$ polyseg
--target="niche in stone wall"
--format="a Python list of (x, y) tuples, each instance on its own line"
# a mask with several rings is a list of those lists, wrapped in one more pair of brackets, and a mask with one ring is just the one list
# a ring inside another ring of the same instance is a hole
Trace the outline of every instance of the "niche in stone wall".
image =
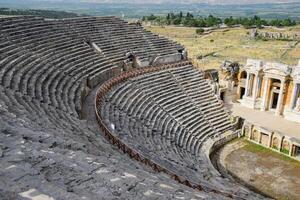
[(250, 136), (250, 129), (248, 125), (244, 125), (243, 134), (245, 137), (249, 138)]
[(261, 133), (261, 144), (262, 144), (267, 147), (269, 146), (269, 135), (264, 133)]
[(274, 136), (272, 140), (272, 148), (278, 150), (280, 146), (279, 142), (280, 142), (279, 138), (275, 136)]
[(286, 139), (284, 139), (282, 145), (281, 152), (287, 154), (289, 154), (290, 146), (290, 142)]
[(259, 142), (259, 140), (260, 132), (258, 130), (254, 129), (253, 132), (253, 138), (252, 139), (257, 142)]

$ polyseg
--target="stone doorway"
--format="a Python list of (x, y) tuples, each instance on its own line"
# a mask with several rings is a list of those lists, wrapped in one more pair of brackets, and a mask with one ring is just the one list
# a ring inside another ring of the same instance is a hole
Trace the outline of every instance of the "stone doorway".
[(269, 135), (264, 133), (261, 133), (261, 144), (263, 144), (265, 146), (269, 146)]
[(277, 108), (279, 93), (277, 92), (273, 92), (272, 95), (271, 99), (270, 110), (275, 110)]
[(295, 157), (296, 157), (300, 158), (300, 147), (299, 146), (295, 146)]
[(274, 79), (272, 79), (271, 82), (272, 82), (271, 84), (269, 100), (268, 105), (268, 109), (271, 111), (275, 111), (278, 107), (279, 98), (280, 90), (280, 80)]
[(245, 94), (245, 89), (246, 88), (242, 87), (240, 89), (240, 94), (239, 99), (242, 99)]
[(224, 103), (225, 99), (225, 91), (224, 91), (220, 93), (220, 98)]

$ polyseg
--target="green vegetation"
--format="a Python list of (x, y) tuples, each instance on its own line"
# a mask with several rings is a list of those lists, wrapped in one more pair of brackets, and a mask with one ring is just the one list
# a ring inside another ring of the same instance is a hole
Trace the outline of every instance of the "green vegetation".
[(18, 9), (0, 8), (0, 15), (10, 15), (14, 16), (23, 15), (28, 15), (40, 17), (47, 18), (56, 19), (63, 18), (67, 18), (78, 17), (78, 15), (77, 14), (63, 11), (42, 10), (37, 10), (27, 9), (29, 10), (23, 9), (25, 10)]
[(227, 18), (224, 19), (224, 23), (229, 26), (239, 25), (243, 25), (245, 28), (249, 28), (253, 27), (262, 28), (262, 26), (274, 26), (278, 27), (291, 26), (295, 26), (297, 22), (288, 18), (287, 19), (283, 19), (269, 20), (271, 21), (264, 20), (257, 16), (255, 16), (251, 18), (235, 18), (231, 17)]
[(289, 154), (289, 150), (283, 148), (282, 150), (281, 148), (281, 152), (287, 155)]
[(196, 30), (196, 34), (200, 35), (203, 34), (205, 30), (203, 28), (199, 28), (197, 29)]
[(249, 18), (245, 17), (233, 18), (232, 16), (224, 19), (219, 18), (212, 15), (210, 15), (207, 17), (195, 16), (188, 12), (184, 15), (182, 11), (177, 14), (169, 13), (165, 16), (156, 16), (152, 14), (150, 16), (146, 16), (142, 17), (142, 21), (147, 21), (159, 25), (180, 25), (188, 27), (212, 27), (219, 26), (224, 23), (228, 26), (233, 27), (231, 26), (241, 25), (245, 27), (245, 28), (249, 28), (253, 27), (262, 28), (262, 26), (268, 26), (270, 25), (279, 27), (290, 26), (295, 26), (297, 22), (288, 18), (284, 19), (277, 19), (268, 21), (260, 18), (259, 16), (254, 16)]
[(245, 139), (244, 141), (246, 144), (243, 148), (244, 150), (255, 153), (272, 153), (270, 152), (274, 153), (272, 151), (262, 146), (251, 142)]
[(194, 17), (192, 13), (187, 12), (186, 16), (181, 12), (177, 14), (171, 13), (169, 13), (165, 16), (157, 16), (153, 15), (141, 17), (143, 21), (149, 21), (156, 24), (163, 25), (182, 25), (188, 27), (208, 27), (217, 26), (221, 24), (222, 20), (219, 18), (210, 15), (206, 18), (200, 17)]
[[(289, 157), (278, 153), (271, 150), (267, 148), (257, 144), (251, 142), (245, 139), (244, 138), (244, 143), (246, 144), (242, 149), (246, 150), (247, 151), (261, 155), (272, 155), (270, 156), (275, 157), (285, 161), (289, 162), (294, 165), (300, 167), (300, 162)], [(288, 156), (288, 153), (284, 153), (287, 154)]]

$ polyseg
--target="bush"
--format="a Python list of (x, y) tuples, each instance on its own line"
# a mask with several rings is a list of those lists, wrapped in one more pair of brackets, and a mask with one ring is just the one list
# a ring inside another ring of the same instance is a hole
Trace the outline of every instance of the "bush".
[(211, 44), (213, 42), (215, 41), (212, 39), (210, 39)]
[(197, 59), (199, 60), (203, 59), (203, 55), (199, 54), (201, 55), (197, 55)]
[(196, 29), (196, 34), (200, 34), (199, 35), (204, 33), (205, 30), (203, 28), (200, 28)]

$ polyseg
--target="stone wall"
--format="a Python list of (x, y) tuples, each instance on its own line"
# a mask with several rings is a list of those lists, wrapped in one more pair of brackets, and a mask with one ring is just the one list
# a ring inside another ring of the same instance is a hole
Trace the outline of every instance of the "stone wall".
[(242, 129), (242, 134), (250, 141), (259, 145), (263, 146), (272, 150), (290, 157), (294, 159), (299, 160), (300, 159), (297, 155), (296, 151), (296, 147), (300, 148), (300, 141), (295, 138), (291, 137), (288, 136), (283, 133), (277, 131), (271, 130), (269, 130), (259, 125), (251, 123), (252, 122), (245, 121), (243, 126)]
[(257, 29), (252, 29), (250, 35), (251, 39), (257, 39), (274, 40), (282, 40), (299, 41), (300, 39), (300, 34), (296, 33), (291, 33), (273, 32), (265, 32), (267, 31), (261, 32), (257, 31)]

